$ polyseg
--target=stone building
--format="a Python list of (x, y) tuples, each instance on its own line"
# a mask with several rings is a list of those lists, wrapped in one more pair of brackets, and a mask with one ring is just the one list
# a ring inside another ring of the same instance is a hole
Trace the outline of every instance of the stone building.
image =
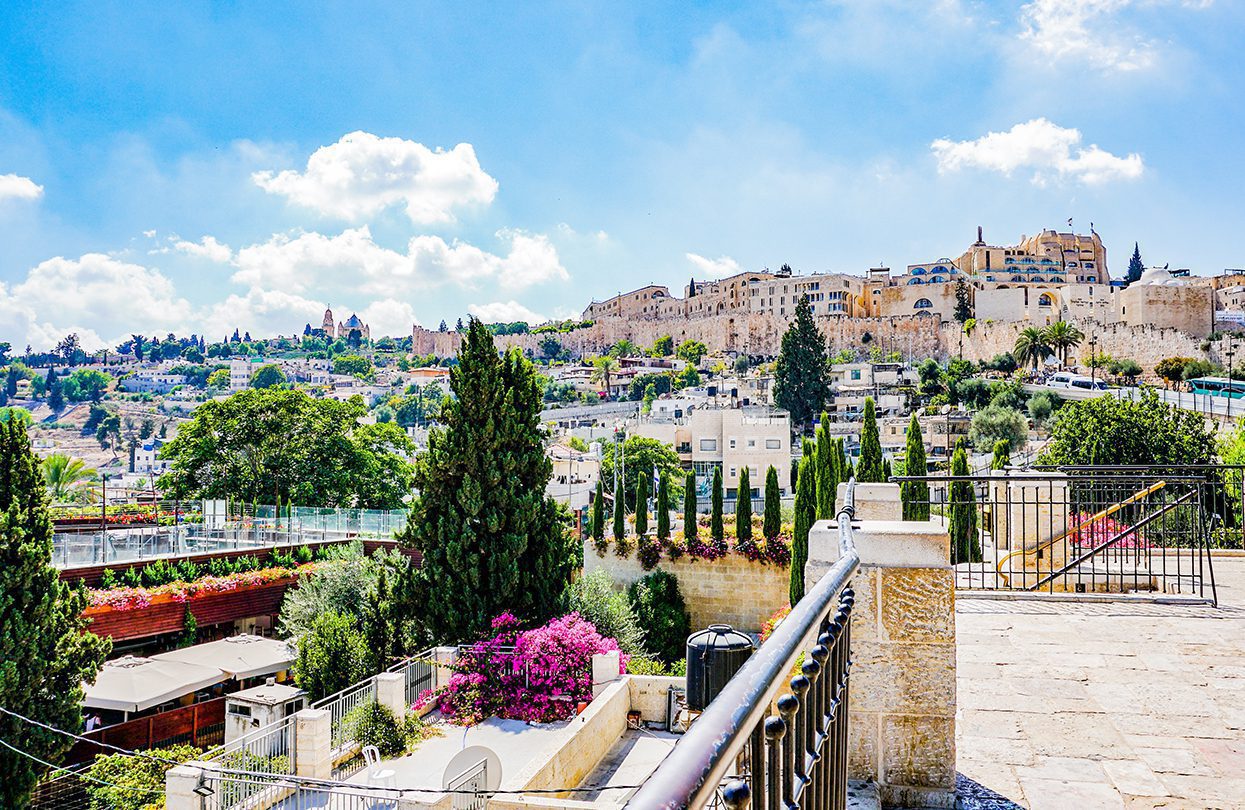
[(1022, 236), (1018, 245), (1008, 247), (987, 245), (979, 226), (977, 239), (953, 264), (963, 272), (987, 282), (996, 282), (1053, 284), (1074, 283), (1107, 284), (1110, 280), (1106, 260), (1106, 250), (1098, 234), (1093, 231), (1088, 235), (1044, 230), (1034, 237)]

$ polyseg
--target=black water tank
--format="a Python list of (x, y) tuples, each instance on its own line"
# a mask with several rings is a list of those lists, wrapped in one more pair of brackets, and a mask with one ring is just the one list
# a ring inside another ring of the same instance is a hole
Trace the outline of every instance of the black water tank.
[(754, 648), (751, 638), (727, 625), (720, 624), (690, 635), (687, 640), (687, 705), (690, 710), (701, 711), (715, 698), (753, 652)]

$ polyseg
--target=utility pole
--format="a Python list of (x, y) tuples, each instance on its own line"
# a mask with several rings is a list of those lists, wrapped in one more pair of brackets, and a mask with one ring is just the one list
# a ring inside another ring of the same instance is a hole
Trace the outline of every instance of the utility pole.
[(1095, 334), (1090, 337), (1091, 355), (1090, 363), (1091, 367), (1091, 378), (1094, 383), (1096, 389), (1096, 350), (1097, 338)]
[(1228, 341), (1228, 347), (1226, 353), (1228, 360), (1228, 381), (1229, 383), (1227, 393), (1227, 416), (1230, 421), (1231, 417), (1231, 406), (1234, 395), (1233, 384), (1233, 368), (1232, 361), (1235, 352), (1233, 339), (1230, 334), (1227, 339)]

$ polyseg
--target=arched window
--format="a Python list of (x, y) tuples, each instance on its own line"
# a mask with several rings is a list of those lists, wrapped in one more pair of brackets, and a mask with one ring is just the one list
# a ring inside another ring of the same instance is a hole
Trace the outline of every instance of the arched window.
[(948, 272), (948, 268), (942, 265), (938, 265), (933, 268), (932, 272), (937, 273), (943, 273)]
[(1016, 282), (1022, 282), (1025, 280), (1023, 276), (1017, 275), (1013, 276), (1012, 275), (1011, 281)]
[(1054, 301), (1053, 296), (1047, 293), (1044, 293), (1039, 296), (1038, 303), (1038, 307), (1050, 307), (1054, 306)]
[(921, 298), (916, 301), (914, 305), (914, 309), (927, 309), (932, 308), (932, 303), (929, 299), (925, 298)]
[(918, 285), (923, 283), (921, 279), (917, 278), (913, 278), (907, 283), (910, 285)]
[(924, 268), (920, 267), (914, 267), (911, 271), (911, 275), (922, 275), (926, 272)]
[(933, 276), (929, 281), (929, 283), (940, 283), (946, 280), (941, 276)]

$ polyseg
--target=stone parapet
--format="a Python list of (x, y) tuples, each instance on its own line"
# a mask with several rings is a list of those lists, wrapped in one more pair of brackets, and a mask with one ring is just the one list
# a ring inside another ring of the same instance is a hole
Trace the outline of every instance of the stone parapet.
[(331, 713), (323, 709), (305, 709), (295, 714), (295, 775), (319, 779), (328, 779), (332, 777), (333, 759), (331, 728)]

